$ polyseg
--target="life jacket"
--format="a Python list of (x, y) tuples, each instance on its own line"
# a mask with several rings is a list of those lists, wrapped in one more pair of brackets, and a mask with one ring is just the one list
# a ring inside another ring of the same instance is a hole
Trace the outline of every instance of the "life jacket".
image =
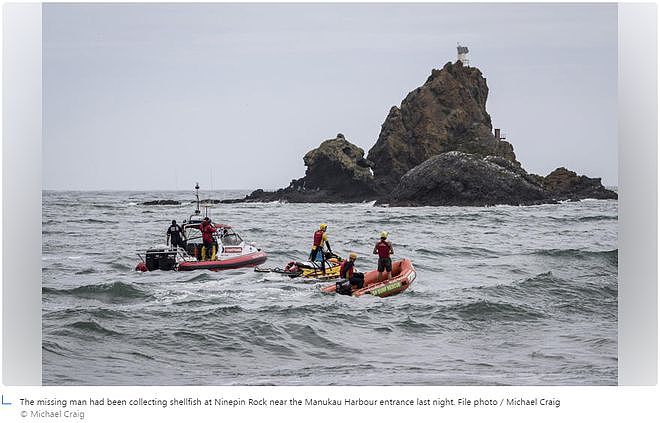
[(171, 235), (173, 238), (178, 237), (176, 238), (180, 237), (181, 227), (180, 229), (179, 225), (171, 225), (169, 229), (169, 231)]
[(313, 240), (313, 246), (316, 247), (321, 246), (323, 239), (324, 231), (322, 230), (318, 230), (314, 233)]
[(341, 278), (350, 279), (353, 275), (354, 263), (349, 260), (343, 261), (340, 267), (340, 276)]
[(201, 227), (202, 237), (203, 242), (206, 243), (213, 243), (214, 239), (212, 234), (216, 231), (214, 227), (210, 224), (203, 225), (202, 223)]
[(287, 272), (298, 272), (299, 270), (299, 268), (296, 261), (291, 261), (286, 265), (284, 270)]
[(376, 246), (379, 258), (389, 258), (390, 256), (390, 247), (388, 243), (386, 241), (380, 240), (377, 244)]

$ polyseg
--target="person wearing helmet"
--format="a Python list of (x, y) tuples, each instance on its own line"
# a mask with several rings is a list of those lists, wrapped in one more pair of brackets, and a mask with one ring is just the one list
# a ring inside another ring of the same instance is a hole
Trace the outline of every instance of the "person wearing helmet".
[(203, 247), (201, 253), (201, 259), (202, 261), (206, 260), (207, 256), (206, 252), (210, 252), (210, 260), (216, 260), (217, 245), (215, 239), (213, 235), (216, 231), (216, 229), (211, 223), (210, 219), (207, 217), (205, 217), (200, 226), (200, 230), (202, 234)]
[(383, 231), (380, 234), (380, 239), (375, 245), (373, 252), (373, 254), (378, 254), (378, 271), (377, 282), (380, 282), (383, 272), (386, 271), (386, 278), (384, 279), (389, 279), (391, 277), (392, 265), (391, 256), (394, 252), (391, 242), (387, 241), (388, 233), (389, 232)]
[(364, 287), (364, 274), (359, 272), (355, 272), (354, 269), (355, 262), (357, 258), (357, 254), (353, 252), (349, 254), (349, 259), (341, 263), (340, 270), (340, 281), (336, 282), (336, 291), (338, 294), (351, 295), (353, 288), (360, 289)]
[[(177, 224), (176, 220), (172, 220), (171, 225), (167, 231), (167, 235), (166, 244), (171, 245), (172, 248), (180, 247), (185, 249), (186, 245), (185, 239), (185, 235), (181, 227)], [(171, 244), (169, 243), (171, 239)]]
[(327, 248), (328, 254), (331, 255), (333, 254), (330, 246), (326, 232), (327, 228), (327, 224), (322, 223), (317, 231), (316, 230), (313, 236), (313, 243), (310, 254), (310, 261), (314, 262), (320, 260), (321, 264), (322, 273), (325, 274), (325, 268), (326, 254), (324, 251), (323, 243)]

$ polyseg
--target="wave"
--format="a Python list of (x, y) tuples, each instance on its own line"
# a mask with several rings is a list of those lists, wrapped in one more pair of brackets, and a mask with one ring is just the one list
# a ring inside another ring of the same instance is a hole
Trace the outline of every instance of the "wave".
[(213, 275), (207, 272), (202, 272), (204, 273), (199, 273), (189, 278), (181, 281), (185, 283), (200, 282), (215, 280), (213, 276)]
[(415, 320), (411, 316), (407, 316), (407, 318), (396, 323), (395, 326), (405, 331), (405, 332), (420, 333), (424, 334), (436, 329), (435, 327), (419, 321)]
[(594, 258), (603, 258), (616, 266), (618, 263), (618, 249), (602, 251), (592, 251), (576, 249), (539, 249), (529, 254), (535, 255), (553, 257), (563, 257), (579, 259)]
[(65, 231), (55, 230), (43, 230), (42, 228), (42, 235), (66, 235), (69, 233)]
[(82, 223), (101, 224), (116, 224), (120, 222), (116, 220), (106, 220), (90, 218), (85, 218), (87, 219), (82, 219), (70, 220), (66, 222), (69, 223)]
[(618, 215), (594, 215), (590, 216), (581, 216), (577, 217), (561, 216), (548, 216), (545, 218), (551, 220), (554, 222), (563, 223), (584, 222), (601, 221), (605, 221), (618, 220)]
[(108, 263), (110, 268), (112, 268), (116, 270), (125, 271), (134, 270), (134, 267), (125, 263), (119, 262), (112, 262)]
[(55, 342), (53, 341), (44, 340), (43, 342), (42, 340), (42, 350), (58, 355), (67, 357), (66, 356), (68, 351), (64, 348)]
[(79, 330), (84, 332), (95, 333), (108, 336), (109, 335), (114, 336), (121, 335), (121, 333), (108, 329), (93, 321), (79, 321), (72, 323), (65, 326), (71, 328)]
[(295, 356), (297, 351), (284, 344), (283, 340), (287, 338), (287, 333), (271, 323), (259, 320), (244, 321), (241, 329), (237, 335), (244, 341), (257, 347), (263, 348), (270, 352), (280, 356), (290, 358)]
[(116, 209), (122, 206), (120, 205), (122, 204), (94, 204), (94, 203), (87, 206), (88, 207), (89, 207), (97, 209)]
[[(381, 226), (390, 224), (393, 225), (397, 225), (403, 223), (423, 223), (428, 221), (429, 217), (427, 215), (423, 215), (402, 215), (388, 216), (369, 218), (362, 223), (366, 225), (371, 224), (376, 224)], [(439, 221), (434, 222), (435, 225), (450, 224), (452, 223), (448, 221), (439, 220)]]
[(612, 220), (618, 220), (618, 216), (616, 215), (600, 215), (596, 216), (586, 216), (580, 217), (575, 220), (584, 222), (587, 221), (591, 221)]
[(540, 351), (533, 351), (530, 355), (531, 358), (536, 359), (542, 359), (546, 360), (548, 359), (553, 360), (564, 361), (568, 358), (566, 356), (559, 354), (553, 354), (545, 353), (539, 350)]
[(447, 248), (443, 248), (436, 250), (421, 248), (413, 251), (429, 256), (445, 257), (449, 256), (462, 257), (474, 257), (487, 258), (485, 257), (497, 258), (501, 256), (501, 253), (486, 248), (474, 247), (451, 247)]
[(416, 252), (425, 255), (436, 256), (440, 257), (448, 255), (438, 250), (431, 250), (423, 248), (413, 250)]
[(346, 353), (350, 353), (359, 354), (361, 351), (357, 349), (338, 344), (324, 337), (310, 325), (294, 324), (290, 324), (285, 326), (286, 331), (292, 338), (315, 347), (325, 349), (340, 350)]
[(305, 318), (311, 316), (319, 316), (334, 317), (334, 313), (341, 317), (345, 317), (344, 311), (350, 311), (350, 306), (346, 305), (345, 307), (335, 302), (325, 302), (327, 303), (315, 304), (285, 305), (270, 305), (261, 307), (256, 310), (258, 313), (266, 315), (276, 315), (282, 317), (296, 317)]
[(153, 356), (136, 351), (132, 351), (128, 353), (137, 357), (146, 359), (151, 360), (155, 360), (155, 358)]
[(205, 335), (200, 333), (194, 332), (187, 330), (180, 330), (173, 332), (173, 334), (172, 335), (178, 338), (184, 338), (205, 342), (209, 340), (209, 338)]
[(83, 309), (77, 308), (70, 308), (43, 313), (43, 319), (46, 320), (58, 321), (64, 319), (69, 319), (75, 317), (82, 317), (86, 318), (95, 317), (101, 319), (122, 319), (130, 317), (125, 312), (114, 309), (104, 308), (90, 308), (88, 307)]
[(83, 275), (92, 274), (97, 272), (96, 269), (92, 268), (86, 268), (75, 272), (76, 275)]
[(223, 306), (212, 309), (198, 315), (198, 317), (223, 316), (224, 316), (242, 313), (248, 311), (243, 308), (237, 305), (232, 305), (230, 306)]
[(42, 287), (42, 294), (57, 295), (71, 295), (86, 298), (94, 298), (101, 299), (105, 298), (114, 299), (140, 299), (152, 297), (151, 295), (130, 284), (118, 282), (95, 285), (87, 285), (69, 289), (59, 289), (46, 287)]
[(529, 307), (502, 302), (496, 302), (485, 300), (479, 300), (466, 303), (459, 304), (448, 307), (445, 312), (454, 313), (467, 320), (494, 321), (512, 321), (540, 319), (546, 317), (544, 313)]
[(468, 288), (494, 299), (513, 300), (523, 303), (532, 303), (542, 307), (550, 314), (554, 314), (558, 310), (568, 313), (608, 314), (616, 313), (618, 290), (609, 285), (602, 285), (595, 282), (572, 281), (558, 278), (551, 272), (547, 272), (510, 284), (503, 284), (492, 286)]

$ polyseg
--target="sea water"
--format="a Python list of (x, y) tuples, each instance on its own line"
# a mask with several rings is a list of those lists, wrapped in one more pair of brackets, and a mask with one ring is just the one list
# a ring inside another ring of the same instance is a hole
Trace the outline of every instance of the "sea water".
[[(363, 271), (375, 269), (377, 257), (371, 252), (381, 230), (388, 231), (395, 251), (393, 259), (411, 258), (418, 276), (409, 290), (390, 298), (337, 296), (320, 292), (321, 283), (254, 272), (252, 268), (221, 271), (167, 272), (136, 272), (137, 254), (156, 244), (164, 244), (170, 221), (187, 219), (195, 207), (192, 192), (43, 192), (43, 383), (49, 385), (473, 385), (615, 385), (617, 381), (617, 200), (593, 200), (534, 206), (389, 208), (363, 203), (334, 205), (267, 203), (214, 205), (208, 212), (215, 221), (232, 225), (244, 238), (268, 253), (267, 267), (282, 267), (291, 260), (307, 258), (317, 225), (327, 222), (330, 247), (345, 258), (351, 250), (358, 253), (356, 268)], [(144, 200), (175, 199), (184, 202), (179, 206), (145, 206)], [(241, 197), (247, 193), (222, 191), (206, 195), (216, 199)]]

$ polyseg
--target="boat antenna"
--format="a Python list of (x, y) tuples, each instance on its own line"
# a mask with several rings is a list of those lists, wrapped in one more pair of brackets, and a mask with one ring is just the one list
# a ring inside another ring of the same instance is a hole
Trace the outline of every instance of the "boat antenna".
[(200, 214), (200, 209), (199, 190), (199, 183), (197, 182), (195, 186), (196, 194), (195, 192), (197, 202), (197, 206), (195, 212), (195, 214)]

